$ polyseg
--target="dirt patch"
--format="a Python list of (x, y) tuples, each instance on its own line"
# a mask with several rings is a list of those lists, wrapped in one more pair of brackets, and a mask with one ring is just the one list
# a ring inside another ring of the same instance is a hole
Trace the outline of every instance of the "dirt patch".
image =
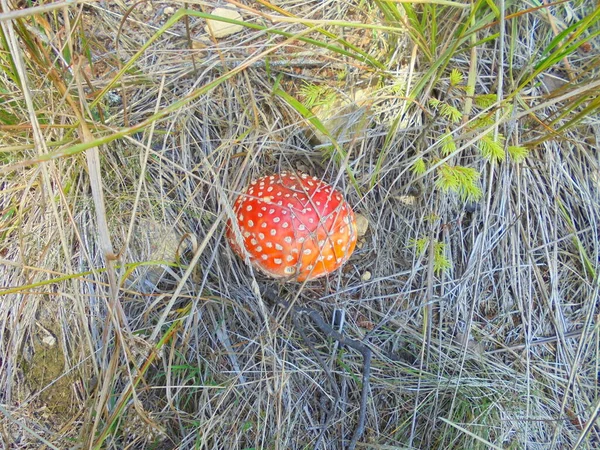
[(69, 420), (73, 417), (76, 411), (74, 407), (73, 376), (65, 373), (64, 353), (59, 339), (60, 335), (60, 330), (54, 321), (47, 321), (43, 323), (37, 322), (37, 331), (34, 337), (29, 360), (23, 359), (21, 363), (24, 380), (31, 396), (38, 396), (34, 402), (36, 408), (47, 421), (47, 425), (53, 429), (58, 430)]

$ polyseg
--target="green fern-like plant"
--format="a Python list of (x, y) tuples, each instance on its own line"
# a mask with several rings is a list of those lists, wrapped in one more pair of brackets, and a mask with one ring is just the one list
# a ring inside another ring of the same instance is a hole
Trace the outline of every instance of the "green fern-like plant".
[[(428, 153), (421, 155), (413, 162), (410, 170), (414, 176), (424, 176), (428, 174), (427, 168), (433, 165), (435, 169), (431, 171), (435, 179), (435, 187), (442, 191), (456, 194), (464, 201), (478, 201), (482, 196), (479, 180), (480, 172), (474, 167), (466, 167), (453, 160), (462, 158), (457, 153), (458, 146), (453, 131), (456, 127), (453, 125), (462, 121), (463, 116), (459, 102), (464, 98), (466, 89), (463, 85), (465, 77), (458, 69), (452, 69), (448, 77), (449, 83), (443, 96), (443, 100), (436, 98), (427, 99), (427, 105), (437, 112), (433, 117), (435, 127), (439, 130), (445, 130), (434, 149), (439, 153)], [(488, 131), (494, 126), (497, 114), (495, 109), (486, 114), (471, 120), (464, 124), (464, 131), (479, 133), (474, 145), (482, 159), (493, 162), (500, 163), (504, 161), (508, 155), (516, 163), (523, 161), (529, 153), (527, 148), (517, 145), (507, 146), (505, 137), (501, 134)], [(473, 102), (476, 108), (483, 110), (494, 106), (498, 100), (496, 94), (473, 95)], [(503, 116), (510, 114), (511, 107), (506, 105), (499, 105)], [(441, 158), (444, 164), (438, 164)]]
[(462, 73), (457, 69), (456, 68), (451, 71), (449, 79), (450, 79), (450, 84), (452, 87), (456, 87), (462, 83), (464, 78)]
[(441, 100), (434, 98), (430, 98), (429, 101), (429, 105), (436, 109), (443, 103)]
[(482, 194), (481, 190), (478, 184), (480, 173), (476, 169), (462, 166), (453, 166), (449, 164), (442, 164), (438, 170), (438, 177), (436, 184), (442, 191), (451, 191), (456, 193), (464, 200), (477, 200), (481, 198)]
[(485, 109), (491, 107), (497, 100), (497, 95), (495, 94), (481, 94), (483, 95), (478, 95), (474, 97), (474, 102), (477, 107), (481, 109)]
[(445, 156), (447, 156), (455, 152), (457, 147), (452, 135), (449, 130), (447, 130), (447, 134), (442, 137), (441, 144), (441, 153)]
[(392, 84), (389, 88), (394, 95), (401, 96), (405, 96), (406, 94), (406, 81), (402, 79), (401, 79)]
[(474, 130), (480, 129), (489, 128), (494, 124), (495, 120), (494, 116), (490, 114), (491, 115), (482, 116), (476, 119), (473, 119), (470, 124), (470, 128)]
[(426, 172), (427, 168), (426, 164), (422, 157), (419, 157), (413, 164), (411, 168), (412, 173), (418, 176), (422, 175)]
[[(446, 256), (446, 244), (436, 240), (433, 243), (433, 263), (434, 271), (438, 273), (446, 271), (452, 267), (452, 263)], [(429, 248), (431, 242), (429, 238), (425, 237), (411, 240), (411, 245), (415, 247), (416, 252), (420, 257), (426, 254)]]
[(300, 91), (300, 92), (304, 98), (303, 104), (308, 108), (312, 108), (316, 106), (327, 105), (333, 104), (336, 98), (336, 94), (334, 90), (327, 86), (314, 84), (305, 82)]
[(425, 237), (417, 239), (412, 239), (410, 240), (410, 244), (415, 247), (416, 252), (419, 256), (423, 255), (428, 247), (429, 241), (429, 239)]
[(478, 146), (483, 157), (491, 161), (495, 161), (497, 162), (505, 160), (506, 154), (503, 144), (504, 140), (503, 136), (499, 134), (495, 140), (491, 134), (487, 134), (480, 139), (478, 143)]
[(508, 153), (513, 160), (518, 163), (523, 161), (529, 154), (529, 150), (525, 147), (521, 146), (508, 146), (507, 149)]
[(453, 123), (458, 123), (462, 118), (462, 113), (455, 107), (447, 103), (437, 99), (429, 99), (430, 106), (434, 107), (439, 111), (440, 115), (449, 120)]
[(451, 268), (452, 264), (450, 260), (446, 257), (446, 244), (438, 241), (434, 242), (434, 270), (439, 273), (439, 272), (443, 272)]

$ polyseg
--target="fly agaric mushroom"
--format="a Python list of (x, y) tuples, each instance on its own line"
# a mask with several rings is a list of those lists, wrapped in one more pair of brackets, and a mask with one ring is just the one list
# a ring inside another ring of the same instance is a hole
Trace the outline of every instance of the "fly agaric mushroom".
[[(312, 280), (334, 271), (348, 260), (356, 245), (357, 233), (354, 214), (350, 206), (333, 187), (315, 177), (304, 174), (297, 175), (284, 172), (280, 174), (267, 176), (253, 181), (236, 200), (233, 208), (243, 243), (253, 265), (269, 276), (299, 281)], [(234, 252), (243, 258), (244, 254), (237, 241), (234, 226), (230, 220), (227, 226), (227, 238)]]

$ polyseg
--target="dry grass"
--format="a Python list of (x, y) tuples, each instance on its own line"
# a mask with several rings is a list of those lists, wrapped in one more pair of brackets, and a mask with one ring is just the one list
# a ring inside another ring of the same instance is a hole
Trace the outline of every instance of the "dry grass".
[[(37, 2), (40, 9), (7, 16), (10, 2), (2, 1), (0, 152), (0, 436), (5, 448), (346, 449), (358, 422), (363, 357), (318, 332), (310, 323), (278, 307), (261, 294), (269, 286), (284, 300), (315, 309), (344, 333), (373, 349), (365, 434), (356, 448), (519, 448), (538, 449), (591, 448), (599, 447), (599, 241), (600, 181), (598, 93), (599, 8), (590, 2), (571, 1), (549, 6), (536, 2), (476, 2), (466, 7), (455, 2), (285, 2), (243, 2), (244, 31), (224, 39), (211, 39), (204, 31), (204, 19), (216, 2), (161, 3), (105, 2), (64, 6)], [(284, 169), (307, 171), (333, 183), (371, 224), (367, 235), (343, 271), (304, 285), (267, 281), (235, 257), (224, 241), (224, 227), (236, 195), (253, 177)], [(481, 175), (472, 187), (464, 180), (454, 187), (442, 176), (458, 167)], [(307, 95), (318, 97), (324, 84), (330, 87), (320, 115), (308, 117)], [(487, 140), (500, 144), (501, 155), (487, 155)], [(196, 12), (188, 16), (174, 11), (187, 6)], [(331, 409), (336, 391), (341, 400)]]

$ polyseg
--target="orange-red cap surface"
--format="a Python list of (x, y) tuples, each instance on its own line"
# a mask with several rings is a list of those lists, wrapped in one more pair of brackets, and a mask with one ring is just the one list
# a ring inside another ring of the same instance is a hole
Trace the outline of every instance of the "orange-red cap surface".
[[(272, 277), (301, 281), (314, 279), (334, 271), (347, 261), (355, 248), (357, 236), (354, 214), (350, 206), (333, 187), (315, 177), (304, 174), (294, 174), (283, 172), (281, 174), (266, 176), (253, 181), (236, 200), (233, 208), (244, 245), (254, 266)], [(233, 225), (229, 220), (227, 228), (227, 238), (234, 251), (243, 258), (243, 253), (236, 240)]]

